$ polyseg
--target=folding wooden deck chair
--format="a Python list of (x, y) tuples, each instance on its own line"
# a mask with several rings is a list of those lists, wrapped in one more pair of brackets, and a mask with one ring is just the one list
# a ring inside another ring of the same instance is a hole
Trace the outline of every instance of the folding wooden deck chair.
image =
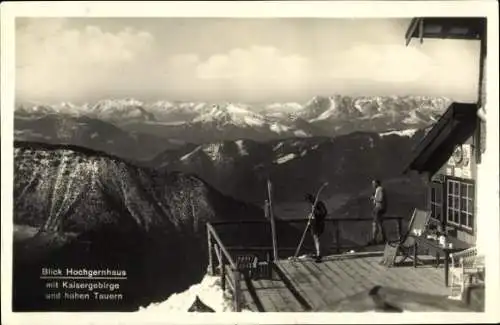
[[(403, 262), (408, 258), (413, 259), (412, 252), (414, 246), (415, 240), (410, 234), (421, 233), (425, 231), (430, 218), (431, 212), (418, 209), (414, 209), (412, 216), (408, 225), (408, 229), (399, 240), (386, 243), (383, 259), (381, 260), (380, 264), (390, 267)], [(399, 253), (402, 255), (402, 259), (396, 263), (396, 259)]]
[(266, 254), (266, 260), (259, 260), (259, 256), (250, 254), (248, 255), (243, 255), (237, 256), (236, 264), (238, 269), (242, 272), (250, 279), (258, 280), (259, 279), (267, 279), (271, 278), (271, 265), (271, 261), (270, 254)]
[(250, 255), (241, 255), (237, 256), (236, 261), (237, 268), (242, 272), (251, 278), (253, 278), (257, 270), (258, 264), (258, 257), (255, 255), (248, 254)]

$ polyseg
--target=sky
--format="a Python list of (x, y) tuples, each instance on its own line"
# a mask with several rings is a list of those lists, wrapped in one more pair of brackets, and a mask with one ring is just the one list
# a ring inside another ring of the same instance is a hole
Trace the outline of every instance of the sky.
[(416, 39), (406, 48), (404, 36), (411, 19), (294, 18), (44, 18), (16, 18), (16, 98), (23, 101), (54, 102), (60, 101), (87, 102), (105, 98), (134, 98), (145, 101), (162, 100), (266, 102), (305, 101), (316, 95), (336, 95), (368, 96), (405, 95), (444, 96), (459, 101), (476, 101), (480, 42), (457, 40), (425, 40), (422, 45)]

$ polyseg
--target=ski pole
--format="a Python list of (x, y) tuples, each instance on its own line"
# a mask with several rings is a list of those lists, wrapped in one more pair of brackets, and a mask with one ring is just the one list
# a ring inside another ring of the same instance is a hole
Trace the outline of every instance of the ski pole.
[(304, 240), (308, 229), (311, 223), (316, 206), (318, 202), (319, 196), (324, 187), (328, 186), (328, 182), (325, 182), (320, 188), (317, 193), (316, 196), (314, 203), (312, 207), (312, 211), (309, 215), (308, 222), (305, 229), (301, 239), (295, 253), (294, 258), (296, 258), (297, 257), (299, 253)]

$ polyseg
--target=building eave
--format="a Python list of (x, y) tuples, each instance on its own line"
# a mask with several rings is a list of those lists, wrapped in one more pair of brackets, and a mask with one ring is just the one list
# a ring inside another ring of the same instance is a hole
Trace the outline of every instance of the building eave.
[[(408, 46), (413, 38), (417, 38), (421, 40), (426, 39), (451, 39), (474, 40), (481, 40), (485, 41), (486, 31), (486, 18), (480, 17), (421, 17), (417, 18), (413, 18), (405, 34), (406, 46)], [(433, 26), (436, 30), (432, 30)]]
[(466, 103), (453, 103), (416, 147), (412, 159), (403, 172), (416, 171), (419, 173), (428, 173), (432, 175), (444, 165), (451, 156), (455, 147), (460, 144), (463, 144), (466, 140), (472, 136), (476, 128), (477, 119), (476, 117), (477, 105)]

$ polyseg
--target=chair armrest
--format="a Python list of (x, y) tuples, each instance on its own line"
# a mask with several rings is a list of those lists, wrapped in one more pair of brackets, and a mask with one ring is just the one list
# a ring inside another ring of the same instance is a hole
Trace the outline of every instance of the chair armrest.
[(477, 256), (477, 251), (476, 247), (472, 247), (461, 251), (450, 254), (450, 257), (458, 259), (461, 257)]

